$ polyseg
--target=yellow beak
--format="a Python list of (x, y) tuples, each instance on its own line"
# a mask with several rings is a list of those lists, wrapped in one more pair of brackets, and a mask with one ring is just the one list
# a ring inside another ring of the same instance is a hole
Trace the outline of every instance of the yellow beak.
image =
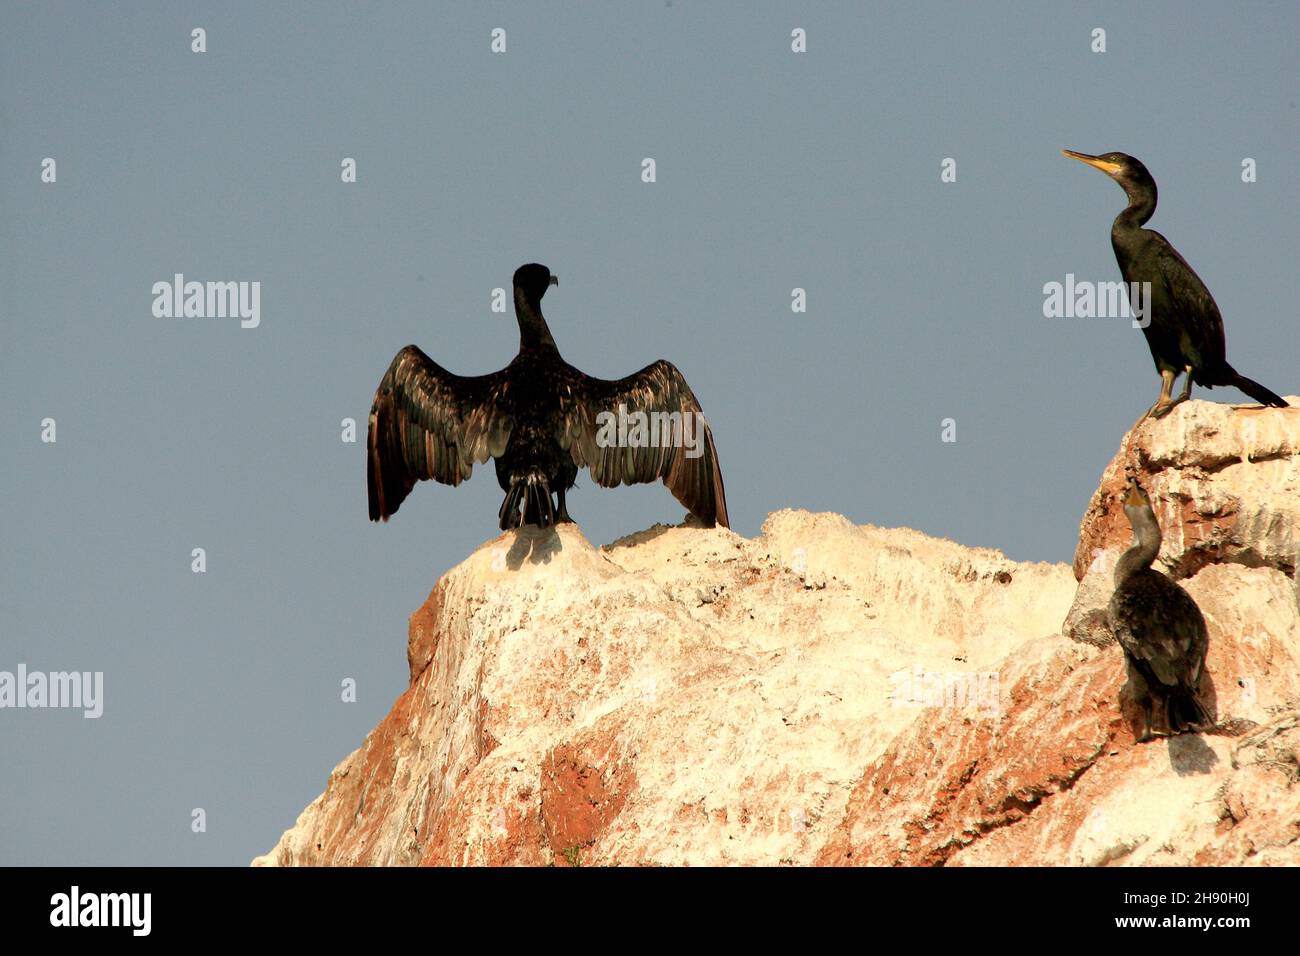
[(1094, 169), (1099, 169), (1108, 176), (1112, 176), (1124, 167), (1116, 163), (1110, 163), (1099, 156), (1092, 156), (1085, 152), (1076, 152), (1072, 150), (1062, 150), (1060, 154), (1078, 160), (1082, 163), (1086, 163)]
[(1148, 503), (1148, 499), (1144, 491), (1136, 480), (1130, 479), (1125, 498), (1125, 504), (1131, 506), (1140, 507)]
[(1110, 175), (1116, 174), (1123, 168), (1120, 164), (1103, 160), (1099, 157), (1093, 155), (1081, 153), (1067, 149), (1062, 149), (1062, 155), (1075, 159), (1100, 170)]

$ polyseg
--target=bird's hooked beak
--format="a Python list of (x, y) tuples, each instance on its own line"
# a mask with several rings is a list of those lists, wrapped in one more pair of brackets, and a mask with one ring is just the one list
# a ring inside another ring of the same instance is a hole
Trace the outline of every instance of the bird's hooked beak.
[(1114, 176), (1123, 169), (1121, 164), (1104, 160), (1097, 156), (1078, 152), (1063, 148), (1062, 155), (1075, 159), (1104, 172), (1110, 176)]
[(551, 275), (549, 283), (550, 286), (559, 286), (559, 281), (558, 276), (554, 275)]

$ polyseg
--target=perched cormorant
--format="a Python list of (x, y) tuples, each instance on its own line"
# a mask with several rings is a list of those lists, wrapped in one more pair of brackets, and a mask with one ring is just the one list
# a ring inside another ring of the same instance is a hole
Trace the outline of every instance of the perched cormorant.
[(494, 457), (498, 482), (506, 495), (498, 515), (502, 530), (528, 524), (544, 527), (571, 520), (564, 500), (581, 467), (587, 466), (597, 484), (607, 487), (660, 480), (687, 509), (708, 526), (729, 526), (722, 477), (711, 431), (689, 386), (675, 366), (663, 359), (622, 380), (603, 380), (584, 374), (563, 360), (541, 312), (541, 298), (559, 280), (542, 264), (526, 264), (514, 272), (514, 306), (520, 331), (519, 353), (505, 369), (482, 376), (456, 376), (439, 366), (412, 344), (398, 352), (377, 389), (369, 417), (367, 470), (370, 519), (387, 521), (419, 480), (430, 479), (453, 486), (470, 477), (473, 465)]
[(1154, 705), (1160, 704), (1164, 725), (1162, 736), (1210, 728), (1212, 721), (1196, 694), (1208, 645), (1208, 633), (1202, 613), (1190, 595), (1176, 583), (1151, 567), (1161, 546), (1161, 532), (1147, 494), (1135, 478), (1130, 478), (1123, 506), (1136, 541), (1120, 558), (1114, 572), (1115, 589), (1108, 608), (1111, 625), (1126, 657), (1131, 685), (1144, 711), (1144, 728), (1137, 740), (1146, 741), (1153, 737), (1152, 714)]
[[(1066, 149), (1063, 154), (1103, 171), (1123, 188), (1130, 202), (1113, 222), (1110, 239), (1125, 283), (1151, 283), (1144, 332), (1162, 384), (1159, 399), (1143, 417), (1161, 417), (1177, 404), (1189, 398), (1193, 382), (1209, 388), (1226, 385), (1234, 386), (1265, 406), (1287, 407), (1289, 403), (1267, 388), (1237, 373), (1227, 361), (1222, 317), (1208, 289), (1186, 261), (1161, 233), (1141, 227), (1153, 216), (1158, 199), (1155, 181), (1139, 159), (1114, 151), (1096, 156)], [(1170, 397), (1176, 377), (1187, 372), (1183, 390), (1176, 400)]]

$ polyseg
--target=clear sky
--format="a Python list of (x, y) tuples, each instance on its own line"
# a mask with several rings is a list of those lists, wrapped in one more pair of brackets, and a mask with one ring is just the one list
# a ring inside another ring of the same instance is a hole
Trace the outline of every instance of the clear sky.
[[(862, 524), (902, 525), (1028, 559), (1068, 561), (1099, 473), (1160, 384), (1141, 334), (1124, 319), (1044, 319), (1044, 283), (1119, 278), (1107, 234), (1125, 197), (1103, 174), (1060, 156), (1060, 148), (1134, 153), (1160, 183), (1159, 228), (1197, 269), (1222, 308), (1235, 367), (1284, 395), (1300, 391), (1297, 136), (1300, 10), (1296, 4), (572, 3), (31, 4), (0, 1), (0, 455), (0, 669), (103, 671), (104, 715), (95, 721), (68, 710), (0, 710), (0, 864), (243, 863), (269, 848), (406, 686), (405, 623), (441, 574), (494, 534), (501, 494), (489, 465), (458, 489), (422, 484), (384, 527), (367, 522), (363, 430), (373, 391), (395, 352), (414, 342), (445, 367), (469, 375), (504, 366), (518, 343), (513, 316), (490, 311), (491, 296), (522, 262), (541, 261), (562, 279), (543, 304), (565, 358), (591, 374), (616, 378), (665, 357), (690, 381), (714, 428), (734, 529), (749, 537), (779, 507), (837, 511)], [(583, 473), (569, 507), (594, 545), (684, 514), (662, 486), (601, 490)], [(260, 321), (155, 318), (152, 285), (173, 277), (260, 282)], [(358, 421), (358, 443), (340, 441), (342, 419)], [(357, 160), (357, 183), (340, 182), (344, 157)], [(358, 702), (340, 702), (343, 679), (356, 679)], [(1223, 388), (1197, 396), (1239, 403), (1242, 394)], [(205, 28), (207, 53), (191, 52), (193, 28)], [(791, 52), (794, 28), (807, 30), (807, 53)], [(807, 312), (791, 312), (793, 288), (806, 289)], [(192, 549), (206, 550), (206, 573), (191, 572)], [(1245, 157), (1256, 160), (1258, 182), (1241, 182)], [(956, 160), (956, 182), (940, 182), (944, 158)], [(206, 811), (206, 833), (190, 832), (195, 807)], [(940, 441), (944, 418), (956, 420), (956, 442)], [(657, 182), (641, 182), (644, 158), (655, 159)], [(496, 27), (506, 30), (506, 53), (489, 49)], [(1106, 53), (1091, 51), (1095, 27), (1106, 29)], [(56, 420), (56, 443), (41, 441), (44, 418)], [(56, 160), (56, 182), (41, 182), (44, 158)]]

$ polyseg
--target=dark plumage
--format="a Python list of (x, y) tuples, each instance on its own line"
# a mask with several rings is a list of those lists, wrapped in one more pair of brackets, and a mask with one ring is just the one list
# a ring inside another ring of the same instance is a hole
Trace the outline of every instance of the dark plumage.
[[(1095, 156), (1064, 149), (1063, 154), (1101, 170), (1117, 182), (1129, 198), (1128, 206), (1115, 218), (1111, 232), (1112, 246), (1125, 283), (1150, 283), (1149, 324), (1143, 329), (1162, 384), (1159, 398), (1146, 415), (1159, 418), (1177, 404), (1188, 399), (1193, 382), (1206, 387), (1234, 386), (1265, 406), (1287, 407), (1287, 402), (1267, 388), (1239, 374), (1227, 361), (1222, 315), (1203, 281), (1161, 233), (1141, 227), (1153, 216), (1158, 199), (1155, 180), (1140, 161), (1124, 153), (1112, 152)], [(1174, 380), (1185, 371), (1188, 375), (1178, 399), (1171, 398)]]
[(1133, 694), (1144, 710), (1144, 727), (1138, 741), (1149, 740), (1153, 735), (1153, 709), (1158, 705), (1164, 725), (1161, 735), (1170, 735), (1209, 728), (1213, 722), (1196, 695), (1208, 646), (1207, 626), (1197, 604), (1183, 588), (1151, 567), (1161, 545), (1161, 531), (1147, 495), (1135, 479), (1130, 480), (1123, 506), (1136, 538), (1133, 545), (1121, 556), (1114, 573), (1115, 589), (1108, 608), (1112, 628), (1126, 656)]
[[(559, 283), (544, 265), (528, 264), (517, 270), (514, 277), (514, 304), (520, 331), (520, 351), (506, 368), (488, 375), (465, 377), (447, 372), (412, 344), (398, 352), (378, 388), (369, 417), (367, 468), (370, 519), (387, 521), (419, 480), (430, 479), (455, 486), (470, 476), (473, 465), (494, 457), (498, 481), (506, 495), (498, 515), (502, 530), (530, 523), (543, 527), (570, 520), (564, 499), (582, 466), (588, 467), (595, 482), (605, 487), (659, 480), (704, 524), (728, 526), (724, 488), (712, 433), (689, 386), (676, 367), (663, 359), (619, 381), (589, 377), (563, 360), (539, 307), (548, 288)], [(641, 413), (662, 424), (675, 412), (681, 425), (673, 434), (661, 428), (654, 439), (625, 427), (622, 443), (612, 440), (603, 412), (617, 418), (621, 407), (629, 418)]]

